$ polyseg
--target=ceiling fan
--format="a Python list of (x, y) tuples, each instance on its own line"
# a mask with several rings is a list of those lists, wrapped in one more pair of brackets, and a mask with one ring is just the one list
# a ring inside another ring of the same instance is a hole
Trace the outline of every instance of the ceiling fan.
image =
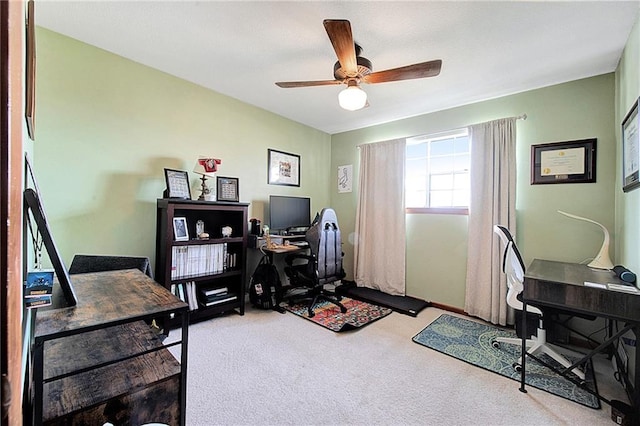
[(284, 88), (291, 88), (346, 84), (347, 88), (341, 91), (339, 95), (339, 103), (342, 108), (349, 110), (357, 110), (367, 106), (367, 94), (359, 87), (360, 83), (372, 84), (437, 76), (440, 72), (442, 63), (440, 59), (381, 71), (373, 72), (371, 61), (361, 56), (361, 47), (354, 43), (349, 20), (327, 20), (322, 21), (338, 58), (334, 66), (334, 80), (282, 82), (275, 82), (277, 86)]

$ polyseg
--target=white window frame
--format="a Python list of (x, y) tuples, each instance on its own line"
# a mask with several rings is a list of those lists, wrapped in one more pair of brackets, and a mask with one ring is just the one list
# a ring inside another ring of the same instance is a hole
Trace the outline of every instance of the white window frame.
[[(468, 136), (468, 128), (462, 128), (434, 134), (423, 135), (406, 139), (407, 146), (413, 144), (428, 143), (463, 135)], [(406, 213), (411, 214), (418, 214), (422, 213), (437, 214), (468, 215), (468, 206), (429, 207), (406, 207)], [(427, 203), (429, 203), (429, 182), (428, 180), (430, 175), (427, 170)], [(469, 147), (469, 159), (470, 157), (470, 153), (471, 147)]]

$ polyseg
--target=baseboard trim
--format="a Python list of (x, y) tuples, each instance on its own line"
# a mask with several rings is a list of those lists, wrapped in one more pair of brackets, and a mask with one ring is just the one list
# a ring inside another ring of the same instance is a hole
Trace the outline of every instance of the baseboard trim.
[(469, 316), (463, 309), (448, 305), (435, 302), (430, 302), (432, 307), (438, 308), (444, 310), (455, 313), (467, 316)]

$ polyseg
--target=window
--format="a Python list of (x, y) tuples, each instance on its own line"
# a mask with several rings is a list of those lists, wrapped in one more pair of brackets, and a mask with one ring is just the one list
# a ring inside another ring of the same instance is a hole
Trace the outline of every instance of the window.
[(470, 157), (470, 143), (467, 129), (462, 129), (442, 134), (421, 136), (407, 139), (406, 148), (405, 204), (409, 212), (441, 212), (466, 214), (468, 209), (470, 193), (469, 171)]

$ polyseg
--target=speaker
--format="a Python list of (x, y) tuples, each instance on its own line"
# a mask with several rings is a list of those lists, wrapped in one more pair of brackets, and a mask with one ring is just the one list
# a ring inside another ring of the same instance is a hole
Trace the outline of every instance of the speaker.
[(622, 280), (626, 282), (633, 283), (637, 282), (636, 281), (636, 275), (632, 272), (623, 266), (621, 265), (617, 265), (613, 267), (613, 269), (614, 273)]

